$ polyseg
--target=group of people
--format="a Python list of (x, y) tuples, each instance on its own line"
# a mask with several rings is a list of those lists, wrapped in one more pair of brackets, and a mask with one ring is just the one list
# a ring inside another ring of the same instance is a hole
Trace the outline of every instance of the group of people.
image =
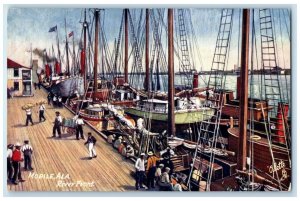
[[(45, 105), (44, 104), (40, 104), (38, 111), (39, 115), (39, 122), (46, 121), (46, 119), (44, 115), (44, 113), (46, 109)], [(26, 122), (25, 124), (27, 127), (30, 121), (31, 125), (34, 125), (32, 118), (32, 108), (28, 108), (25, 110), (26, 114)]]
[(50, 92), (49, 92), (47, 96), (48, 104), (49, 105), (51, 105), (52, 102), (53, 107), (61, 107), (59, 108), (63, 107), (62, 97), (57, 95)]
[(116, 136), (115, 134), (110, 134), (112, 135), (108, 135), (107, 140), (107, 141), (110, 145), (111, 143), (113, 147), (118, 150), (119, 153), (126, 158), (129, 159), (133, 157), (134, 157), (135, 153), (134, 149), (131, 145), (131, 144), (124, 140), (122, 136), (121, 135), (117, 137)]
[(7, 147), (7, 175), (8, 181), (16, 185), (20, 182), (24, 182), (25, 181), (22, 177), (21, 164), (24, 160), (24, 170), (31, 171), (33, 170), (32, 165), (32, 158), (33, 148), (29, 144), (29, 140), (25, 140), (23, 145), (21, 146), (18, 142), (14, 145), (10, 143)]
[(136, 185), (135, 183), (136, 190), (139, 190), (140, 188), (144, 188), (143, 184), (146, 183), (148, 189), (154, 189), (156, 185), (158, 186), (159, 190), (164, 191), (182, 191), (182, 180), (177, 178), (177, 182), (173, 183), (171, 180), (171, 176), (173, 175), (173, 171), (174, 167), (169, 155), (165, 155), (163, 158), (159, 158), (151, 151), (147, 153), (148, 158), (146, 162), (145, 157), (145, 153), (141, 153), (135, 164), (136, 172), (135, 176), (136, 178)]

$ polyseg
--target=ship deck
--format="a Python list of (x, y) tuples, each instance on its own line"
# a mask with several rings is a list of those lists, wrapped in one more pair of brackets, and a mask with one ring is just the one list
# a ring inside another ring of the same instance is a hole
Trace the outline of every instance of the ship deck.
[(134, 168), (133, 164), (124, 158), (110, 145), (99, 135), (97, 135), (89, 126), (84, 126), (84, 134), (87, 139), (87, 132), (92, 132), (97, 139), (96, 150), (98, 157), (88, 161), (88, 149), (84, 144), (84, 140), (76, 140), (75, 136), (66, 133), (62, 134), (62, 138), (51, 138), (55, 111), (60, 111), (61, 115), (68, 118), (73, 117), (73, 114), (65, 108), (56, 109), (46, 104), (45, 116), (47, 120), (39, 124), (38, 115), (38, 107), (34, 107), (32, 116), (34, 125), (25, 126), (26, 117), (25, 111), (20, 108), (27, 103), (35, 103), (46, 98), (47, 94), (43, 89), (35, 91), (34, 97), (22, 97), (7, 100), (7, 144), (14, 144), (18, 142), (22, 143), (27, 138), (33, 148), (32, 165), (34, 170), (30, 172), (23, 170), (23, 162), (22, 165), (22, 176), (26, 181), (17, 185), (11, 184), (7, 184), (7, 191), (129, 191), (134, 190), (134, 178), (130, 175)]

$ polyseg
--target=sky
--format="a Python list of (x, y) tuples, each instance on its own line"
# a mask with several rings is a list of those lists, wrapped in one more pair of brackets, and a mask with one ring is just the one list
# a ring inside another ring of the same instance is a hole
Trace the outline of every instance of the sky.
[[(35, 48), (50, 50), (53, 44), (56, 52), (56, 36), (55, 32), (49, 33), (50, 28), (57, 25), (60, 42), (60, 50), (64, 56), (64, 43), (66, 34), (74, 30), (74, 39), (77, 49), (81, 37), (83, 16), (83, 9), (77, 8), (10, 8), (8, 12), (7, 21), (7, 56), (23, 65), (30, 66), (30, 47)], [(190, 10), (192, 22), (195, 34), (188, 33), (188, 41), (192, 44), (193, 54), (190, 52), (195, 67), (198, 71), (203, 70), (208, 70), (211, 68), (218, 31), (221, 14), (221, 9), (216, 9), (192, 8)], [(290, 68), (290, 41), (288, 33), (290, 32), (290, 20), (288, 16), (289, 9), (273, 9), (275, 33), (277, 50), (278, 66), (285, 68)], [(114, 42), (118, 37), (122, 15), (122, 9), (106, 9), (101, 11), (101, 17), (106, 37), (111, 51), (113, 50)], [(240, 18), (241, 14), (240, 9), (234, 9), (232, 34), (228, 59), (228, 69), (233, 69), (239, 60), (239, 49), (238, 47), (240, 35), (241, 22)], [(254, 9), (254, 21), (257, 40), (257, 54), (260, 55), (260, 48), (258, 10)], [(141, 9), (130, 9), (130, 11), (136, 31)], [(174, 16), (175, 36), (179, 35), (177, 30), (178, 23), (177, 9)], [(166, 34), (164, 31), (161, 35), (164, 48), (167, 45)], [(258, 56), (253, 63), (256, 67), (260, 66), (260, 56)], [(179, 65), (178, 60), (175, 56), (175, 71), (178, 71)], [(39, 59), (39, 65), (41, 66), (42, 62), (37, 55), (33, 55), (33, 59)], [(92, 10), (88, 10), (88, 22), (92, 14)], [(167, 24), (166, 19), (166, 12), (164, 13), (165, 20), (164, 23)], [(145, 11), (143, 11), (142, 22), (144, 22), (144, 15)], [(66, 31), (65, 28), (65, 17), (66, 19)], [(190, 40), (193, 36), (195, 40)], [(144, 68), (144, 60), (142, 64)]]

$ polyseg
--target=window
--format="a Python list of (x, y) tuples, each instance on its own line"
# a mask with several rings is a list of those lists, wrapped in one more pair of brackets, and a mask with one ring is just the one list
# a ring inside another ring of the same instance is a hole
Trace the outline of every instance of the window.
[(14, 69), (14, 77), (19, 77), (19, 69)]
[(19, 90), (19, 82), (14, 82), (14, 90), (17, 91)]

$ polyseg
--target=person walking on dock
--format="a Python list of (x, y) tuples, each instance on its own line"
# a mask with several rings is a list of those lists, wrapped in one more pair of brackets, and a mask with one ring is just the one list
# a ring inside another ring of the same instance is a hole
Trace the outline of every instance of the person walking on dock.
[(97, 140), (96, 139), (93, 135), (92, 137), (91, 131), (90, 133), (89, 131), (87, 140), (84, 144), (84, 145), (88, 145), (89, 155), (89, 159), (91, 160), (92, 158), (96, 158), (97, 156), (96, 152), (94, 147)]
[(22, 153), (23, 151), (24, 159), (24, 169), (27, 170), (33, 170), (32, 165), (32, 159), (31, 159), (33, 151), (32, 147), (29, 144), (29, 140), (25, 140), (24, 143), (24, 144), (21, 149)]
[(47, 120), (46, 119), (44, 116), (45, 107), (43, 103), (41, 103), (41, 105), (39, 107), (39, 121), (41, 122), (43, 118), (43, 121)]
[(57, 105), (57, 96), (55, 94), (53, 97), (53, 106), (56, 107)]
[(58, 107), (61, 107), (59, 108), (63, 107), (62, 102), (62, 97), (60, 95), (58, 98)]
[(76, 139), (79, 140), (79, 134), (82, 140), (83, 138), (84, 140), (83, 129), (84, 122), (83, 120), (79, 115), (75, 122), (76, 124)]
[(144, 188), (143, 185), (145, 170), (145, 159), (144, 161), (145, 154), (143, 153), (141, 153), (139, 158), (137, 159), (135, 164), (136, 172), (136, 182), (135, 184), (136, 190), (139, 190), (139, 188)]
[(154, 156), (152, 151), (151, 150), (148, 154), (147, 166), (146, 170), (147, 174), (147, 184), (148, 188), (155, 188), (154, 184), (155, 178), (156, 166), (157, 162), (159, 159), (158, 157)]
[(13, 144), (9, 144), (7, 147), (7, 177), (8, 181), (12, 182), (13, 171), (12, 160), (13, 149), (14, 145)]
[(15, 144), (15, 149), (12, 154), (12, 163), (14, 170), (13, 178), (12, 179), (12, 183), (16, 185), (17, 185), (19, 180), (19, 182), (23, 182), (26, 181), (22, 179), (21, 170), (20, 166), (22, 165), (20, 164), (23, 160), (23, 158), (21, 156), (21, 150), (20, 152), (21, 145), (18, 143)]
[(58, 134), (59, 138), (61, 138), (61, 132), (62, 118), (60, 114), (60, 112), (56, 111), (56, 115), (53, 128), (53, 136), (51, 137), (56, 137), (56, 131)]
[(28, 124), (30, 121), (33, 126), (34, 124), (32, 120), (32, 112), (31, 108), (29, 108), (25, 110), (26, 114), (26, 126), (28, 126)]
[(47, 96), (48, 104), (49, 105), (51, 105), (52, 96), (50, 91)]

